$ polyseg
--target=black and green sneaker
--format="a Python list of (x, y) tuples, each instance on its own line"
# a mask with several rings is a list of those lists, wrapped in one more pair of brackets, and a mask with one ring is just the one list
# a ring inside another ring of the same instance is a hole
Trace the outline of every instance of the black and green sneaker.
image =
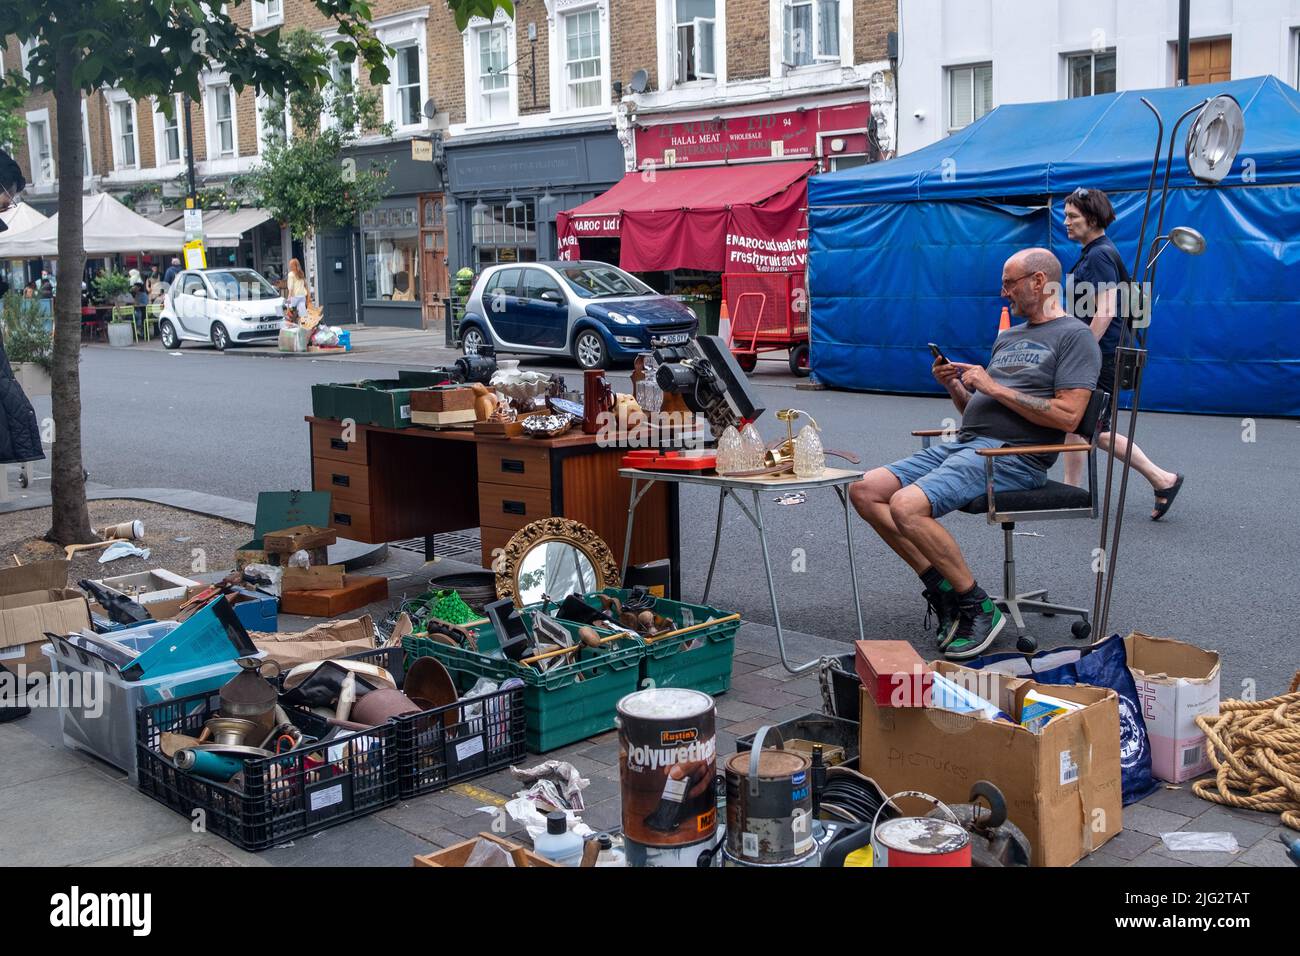
[(941, 649), (949, 660), (966, 660), (977, 656), (990, 646), (1005, 624), (1004, 616), (991, 599), (986, 596), (979, 604), (961, 606), (958, 622), (947, 644)]
[(935, 632), (941, 651), (951, 638), (959, 617), (959, 603), (956, 593), (945, 579), (937, 593), (933, 592), (927, 587), (922, 593), (927, 603), (927, 609), (923, 626), (928, 630), (933, 619), (937, 624)]

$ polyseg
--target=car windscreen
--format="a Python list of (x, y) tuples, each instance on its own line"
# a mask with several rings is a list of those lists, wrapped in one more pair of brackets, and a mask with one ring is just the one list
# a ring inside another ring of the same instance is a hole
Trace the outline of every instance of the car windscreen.
[(279, 294), (261, 275), (251, 270), (232, 270), (206, 273), (206, 277), (213, 288), (215, 298), (221, 301), (255, 301), (278, 298)]
[(557, 271), (577, 294), (585, 298), (618, 297), (650, 295), (655, 294), (654, 290), (633, 276), (614, 266), (605, 264), (593, 265), (576, 264), (571, 266), (558, 267)]

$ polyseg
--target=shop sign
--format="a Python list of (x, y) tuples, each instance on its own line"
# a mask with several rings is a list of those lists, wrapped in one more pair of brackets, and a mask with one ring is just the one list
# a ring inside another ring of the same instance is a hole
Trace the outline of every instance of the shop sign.
[(433, 144), (431, 140), (417, 139), (411, 140), (411, 157), (413, 161), (426, 162), (433, 162)]

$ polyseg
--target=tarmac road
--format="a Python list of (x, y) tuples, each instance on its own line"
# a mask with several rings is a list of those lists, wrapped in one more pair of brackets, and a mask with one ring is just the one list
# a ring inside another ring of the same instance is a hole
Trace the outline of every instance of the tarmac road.
[[(1257, 697), (1282, 693), (1300, 664), (1295, 628), (1300, 616), (1300, 593), (1292, 573), (1300, 536), (1293, 500), (1300, 466), (1300, 423), (1259, 418), (1252, 443), (1241, 419), (1145, 413), (1139, 420), (1138, 442), (1159, 464), (1188, 474), (1186, 486), (1165, 521), (1149, 522), (1150, 487), (1135, 473), (1131, 484), (1111, 616), (1111, 631), (1138, 630), (1185, 639), (1224, 652), (1223, 697), (1235, 697), (1253, 680)], [(361, 356), (321, 361), (185, 348), (178, 356), (155, 348), (110, 349), (96, 346), (83, 349), (82, 372), (86, 459), (92, 482), (109, 486), (185, 488), (252, 501), (260, 491), (310, 485), (307, 426), (311, 383), (391, 376), (396, 369)], [(767, 501), (765, 515), (786, 627), (850, 642), (855, 637), (842, 512), (832, 491), (812, 492), (805, 504), (783, 508)], [(866, 468), (902, 457), (918, 447), (910, 429), (943, 426), (952, 405), (937, 399), (794, 390), (782, 363), (763, 364), (755, 383), (768, 408), (799, 406), (817, 417), (826, 445), (857, 451)], [(1091, 606), (1091, 566), (1099, 525), (1084, 520), (1023, 523), (1015, 536), (1020, 590), (1046, 587), (1055, 601)], [(924, 656), (934, 650), (921, 631), (924, 608), (915, 576), (854, 516), (853, 526), (868, 638), (912, 638)], [(768, 624), (771, 616), (755, 533), (744, 518), (730, 509), (711, 603)], [(683, 490), (683, 577), (688, 599), (699, 598), (707, 566), (717, 499), (696, 489)], [(955, 515), (946, 520), (987, 591), (1001, 590), (1002, 533), (975, 516)], [(1029, 631), (1045, 646), (1069, 642), (1069, 618), (1029, 617)], [(1007, 650), (1015, 644), (1010, 625), (994, 649)], [(428, 365), (446, 362), (450, 353), (430, 348)], [(778, 424), (769, 411), (762, 432), (777, 438)], [(48, 398), (36, 399), (38, 415), (48, 414)], [(407, 364), (422, 352), (407, 348), (401, 360)], [(578, 370), (546, 366), (576, 379)]]

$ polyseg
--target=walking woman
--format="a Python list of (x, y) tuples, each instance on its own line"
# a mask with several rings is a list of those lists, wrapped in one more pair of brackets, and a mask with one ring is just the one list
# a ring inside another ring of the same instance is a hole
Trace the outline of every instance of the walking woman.
[[(1116, 349), (1120, 340), (1123, 320), (1116, 320), (1119, 302), (1117, 286), (1131, 279), (1115, 244), (1104, 232), (1116, 219), (1112, 203), (1104, 192), (1095, 189), (1079, 188), (1066, 199), (1064, 221), (1069, 239), (1080, 244), (1082, 252), (1066, 278), (1067, 306), (1077, 318), (1089, 324), (1102, 351), (1102, 366), (1098, 386), (1109, 393), (1113, 391)], [(1162, 469), (1154, 463), (1134, 443), (1131, 456), (1132, 464), (1151, 485), (1155, 496), (1152, 520), (1159, 520), (1167, 513), (1184, 482), (1184, 476)], [(1097, 436), (1099, 447), (1108, 451), (1113, 441), (1115, 456), (1122, 461), (1129, 445), (1125, 436), (1112, 433), (1110, 424), (1117, 402), (1116, 396), (1111, 393), (1110, 410), (1099, 424)], [(1081, 486), (1084, 462), (1080, 455), (1065, 456), (1065, 482)], [(1067, 440), (1083, 441), (1077, 436), (1068, 436)]]
[(297, 258), (291, 258), (288, 265), (288, 271), (286, 285), (286, 304), (294, 308), (300, 318), (305, 314), (305, 306), (308, 289), (302, 267)]

